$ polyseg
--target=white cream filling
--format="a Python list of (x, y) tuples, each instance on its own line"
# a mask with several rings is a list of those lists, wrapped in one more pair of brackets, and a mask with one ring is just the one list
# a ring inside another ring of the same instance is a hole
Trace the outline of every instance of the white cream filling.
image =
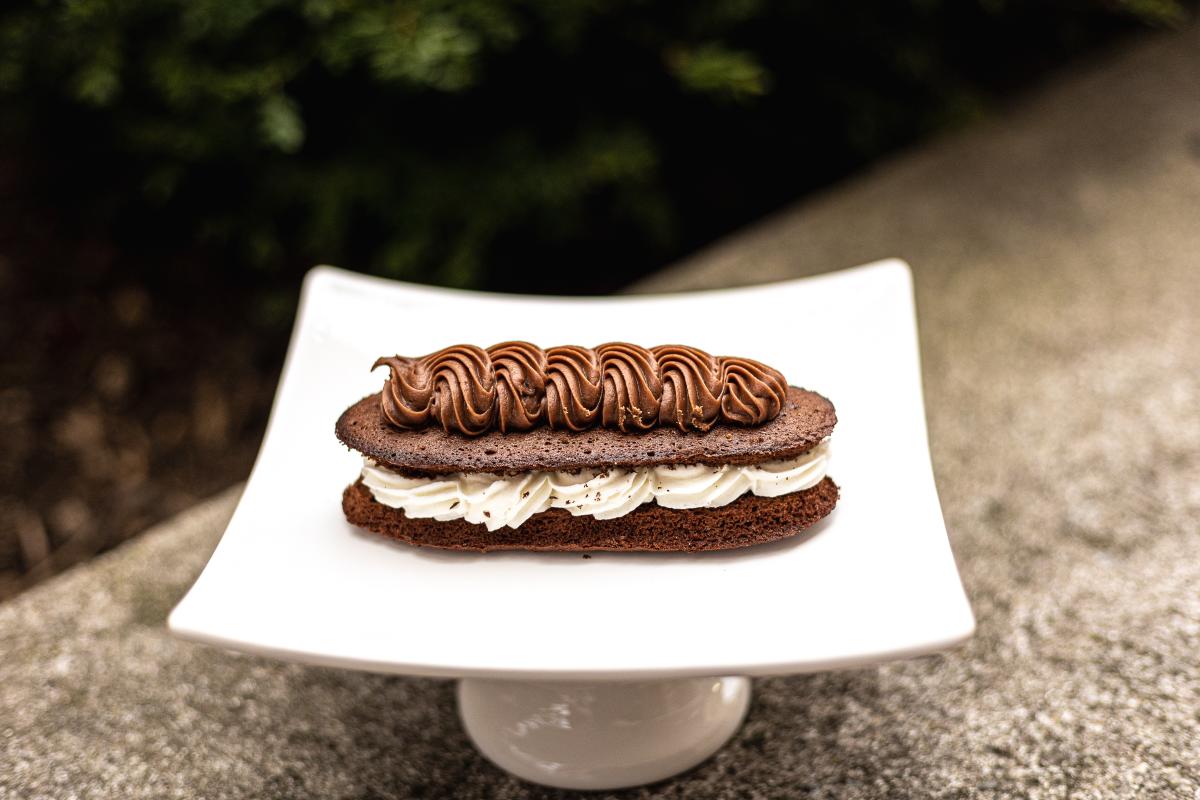
[(534, 514), (553, 508), (565, 509), (573, 515), (590, 515), (602, 520), (620, 517), (649, 502), (676, 509), (722, 507), (748, 492), (765, 497), (776, 497), (813, 487), (825, 477), (830, 456), (828, 437), (816, 447), (794, 458), (743, 466), (725, 465), (669, 465), (632, 469), (582, 470), (576, 473), (535, 471), (512, 476), (487, 473), (456, 473), (434, 478), (409, 478), (365, 459), (361, 478), (379, 503), (404, 510), (406, 516), (444, 521), (458, 519), (485, 525), (490, 532), (505, 526), (516, 528)]

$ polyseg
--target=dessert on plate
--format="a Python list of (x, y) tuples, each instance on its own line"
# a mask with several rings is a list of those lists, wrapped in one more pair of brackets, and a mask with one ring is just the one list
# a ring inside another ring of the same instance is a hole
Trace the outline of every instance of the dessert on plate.
[(492, 346), (454, 345), (420, 358), (382, 357), (374, 364), (390, 370), (382, 391), (350, 406), (336, 422), (336, 437), (365, 457), (360, 477), (343, 492), (343, 511), (351, 524), (415, 545), (478, 551), (512, 549), (560, 551), (614, 550), (697, 551), (735, 548), (777, 540), (803, 531), (830, 513), (838, 500), (839, 489), (827, 475), (830, 436), (837, 421), (833, 404), (819, 394), (790, 385), (779, 371), (749, 358), (714, 356), (691, 346), (667, 345), (649, 348), (618, 342), (587, 348), (569, 345), (543, 349), (526, 342), (506, 342)]

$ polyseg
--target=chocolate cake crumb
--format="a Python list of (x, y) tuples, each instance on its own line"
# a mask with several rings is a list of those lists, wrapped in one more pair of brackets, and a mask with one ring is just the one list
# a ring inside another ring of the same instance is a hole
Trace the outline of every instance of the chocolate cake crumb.
[(381, 411), (379, 394), (368, 396), (345, 411), (338, 420), (335, 434), (346, 445), (404, 475), (419, 477), (460, 472), (484, 472), (510, 475), (534, 470), (565, 471), (603, 467), (628, 469), (671, 464), (751, 464), (797, 456), (818, 444), (831, 433), (838, 419), (832, 404), (820, 394), (791, 386), (780, 416), (760, 426), (751, 428), (716, 426), (704, 433), (663, 426), (636, 434), (601, 428), (584, 431), (553, 430), (545, 426), (514, 435), (493, 431), (471, 438), (434, 427), (415, 431), (400, 431), (390, 426)]
[(573, 516), (564, 509), (552, 509), (535, 514), (516, 529), (505, 527), (494, 531), (462, 519), (445, 521), (408, 518), (402, 510), (378, 503), (359, 479), (343, 493), (343, 509), (349, 523), (410, 544), (455, 550), (608, 551), (702, 551), (738, 548), (773, 541), (798, 534), (830, 513), (838, 501), (839, 489), (828, 476), (812, 488), (774, 498), (745, 495), (720, 508), (671, 509), (649, 502), (620, 518), (602, 520), (589, 516)]

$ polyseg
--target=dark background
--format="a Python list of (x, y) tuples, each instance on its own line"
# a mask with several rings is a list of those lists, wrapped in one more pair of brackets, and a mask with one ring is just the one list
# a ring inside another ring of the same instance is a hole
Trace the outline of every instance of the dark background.
[(264, 425), (303, 272), (314, 263), (330, 263), (407, 280), (502, 292), (607, 293), (908, 143), (982, 119), (1042, 76), (1150, 26), (1179, 25), (1195, 8), (1164, 0), (791, 3), (514, 2), (402, 3), (271, 0), (130, 0), (121, 4), (9, 2), (0, 13), (0, 452), (0, 598), (91, 555), (247, 475)]

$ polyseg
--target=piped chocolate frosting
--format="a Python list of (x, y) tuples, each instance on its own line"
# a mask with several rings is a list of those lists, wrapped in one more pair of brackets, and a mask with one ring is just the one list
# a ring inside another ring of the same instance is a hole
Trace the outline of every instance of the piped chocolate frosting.
[(716, 357), (696, 348), (680, 345), (663, 345), (649, 349), (628, 343), (608, 343), (592, 349), (571, 345), (543, 349), (520, 341), (500, 343), (486, 349), (471, 345), (455, 345), (419, 358), (396, 356), (379, 358), (372, 367), (387, 366), (391, 372), (381, 394), (382, 413), (391, 425), (407, 431), (437, 425), (448, 431), (474, 436), (493, 430), (519, 432), (539, 426), (577, 431), (598, 426), (628, 432), (646, 431), (657, 426), (675, 426), (682, 430), (707, 431), (716, 425), (758, 426), (778, 416), (787, 396), (787, 383), (781, 372), (754, 360), (728, 356)]

